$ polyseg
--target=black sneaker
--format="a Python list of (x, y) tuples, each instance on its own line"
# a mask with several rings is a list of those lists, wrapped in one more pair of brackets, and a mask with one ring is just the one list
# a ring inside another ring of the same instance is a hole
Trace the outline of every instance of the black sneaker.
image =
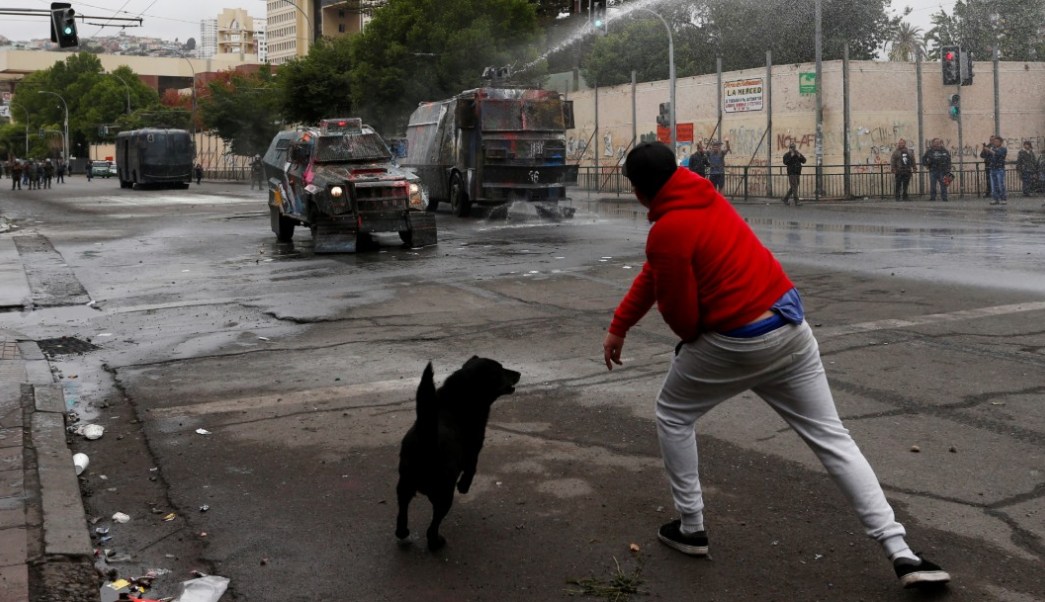
[(695, 556), (706, 556), (708, 552), (708, 538), (705, 530), (690, 534), (684, 534), (680, 531), (682, 521), (677, 519), (662, 526), (658, 532), (658, 539), (666, 545), (688, 555)]
[(950, 575), (940, 567), (928, 560), (919, 556), (918, 561), (906, 558), (898, 558), (893, 563), (896, 574), (904, 588), (928, 588), (939, 587), (950, 581)]

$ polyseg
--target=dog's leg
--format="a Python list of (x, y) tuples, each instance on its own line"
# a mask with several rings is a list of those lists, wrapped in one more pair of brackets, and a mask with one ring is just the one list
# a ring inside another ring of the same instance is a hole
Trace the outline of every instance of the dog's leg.
[(457, 484), (457, 488), (460, 493), (464, 494), (468, 493), (475, 474), (475, 466), (471, 466), (465, 468)]
[(457, 484), (457, 488), (460, 493), (467, 494), (469, 490), (477, 470), (478, 457), (482, 447), (482, 439), (477, 443), (473, 442), (469, 447), (474, 448), (474, 452), (469, 449), (464, 454), (462, 472)]
[(410, 502), (416, 493), (416, 489), (402, 478), (398, 482), (397, 488), (398, 510), (395, 535), (398, 539), (403, 540), (409, 536), (410, 532), (408, 526), (408, 509)]
[(431, 502), (433, 507), (433, 514), (432, 521), (427, 531), (427, 541), (429, 550), (435, 551), (441, 548), (445, 545), (446, 541), (439, 533), (439, 528), (442, 521), (448, 513), (452, 505), (453, 497), (453, 489), (451, 485), (450, 490), (437, 492), (429, 496)]

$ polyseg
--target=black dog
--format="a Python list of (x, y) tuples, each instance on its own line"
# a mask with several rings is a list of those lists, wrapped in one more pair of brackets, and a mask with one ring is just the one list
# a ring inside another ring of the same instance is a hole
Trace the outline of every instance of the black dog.
[(401, 447), (397, 491), (398, 507), (396, 537), (402, 540), (408, 537), (408, 506), (416, 493), (427, 495), (433, 507), (432, 521), (426, 533), (428, 548), (435, 551), (445, 545), (445, 540), (439, 533), (439, 526), (451, 508), (455, 486), (463, 494), (468, 492), (475, 474), (491, 406), (500, 395), (513, 393), (521, 373), (506, 369), (494, 360), (472, 356), (463, 367), (452, 374), (437, 391), (434, 382), (431, 362), (425, 369), (416, 394), (416, 421), (404, 437)]

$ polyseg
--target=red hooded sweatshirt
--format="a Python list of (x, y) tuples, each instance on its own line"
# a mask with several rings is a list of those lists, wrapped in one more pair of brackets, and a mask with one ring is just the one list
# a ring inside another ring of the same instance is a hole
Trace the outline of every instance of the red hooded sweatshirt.
[(645, 315), (655, 302), (666, 323), (683, 341), (691, 342), (704, 332), (723, 332), (743, 326), (756, 320), (793, 286), (779, 263), (727, 200), (717, 192), (709, 181), (686, 169), (679, 168), (650, 201), (648, 219), (653, 223), (646, 241), (646, 263), (614, 313), (609, 332), (621, 337)]

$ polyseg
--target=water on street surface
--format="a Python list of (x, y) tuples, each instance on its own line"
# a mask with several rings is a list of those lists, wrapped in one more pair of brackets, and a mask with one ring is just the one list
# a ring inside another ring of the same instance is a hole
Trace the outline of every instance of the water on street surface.
[[(890, 567), (802, 441), (750, 393), (717, 407), (698, 426), (714, 561), (688, 559), (656, 542), (656, 528), (674, 516), (656, 441), (651, 407), (676, 343), (654, 310), (629, 334), (621, 368), (606, 372), (600, 346), (613, 309), (641, 267), (648, 223), (637, 202), (575, 194), (576, 217), (564, 220), (464, 219), (438, 213), (439, 245), (416, 249), (401, 247), (397, 237), (379, 237), (379, 249), (352, 255), (314, 255), (307, 231), (299, 229), (293, 243), (276, 243), (262, 194), (243, 185), (210, 183), (181, 192), (127, 190), (73, 181), (64, 196), (26, 192), (3, 199), (2, 210), (20, 228), (4, 235), (39, 242), (25, 264), (33, 302), (25, 311), (0, 313), (0, 325), (39, 340), (70, 335), (100, 348), (50, 359), (74, 412), (107, 428), (97, 442), (72, 436), (72, 450), (91, 456), (82, 480), (88, 517), (130, 513), (132, 522), (113, 526), (110, 547), (133, 556), (120, 575), (152, 567), (173, 569), (149, 594), (173, 596), (175, 585), (193, 569), (229, 577), (233, 599), (544, 600), (567, 598), (575, 580), (610, 579), (617, 570), (642, 577), (642, 590), (666, 600), (690, 599), (698, 588), (709, 600), (903, 599)], [(776, 201), (738, 204), (738, 209), (781, 261), (802, 292), (842, 417), (874, 467), (914, 546), (949, 570), (955, 582), (938, 600), (1034, 600), (1045, 591), (1045, 414), (1042, 397), (1045, 301), (1045, 214), (1040, 199), (1019, 200), (1000, 210), (974, 199), (947, 203), (838, 202), (786, 207)], [(515, 393), (495, 403), (473, 491), (458, 496), (443, 529), (448, 548), (433, 555), (423, 545), (429, 502), (419, 497), (411, 507), (412, 544), (400, 547), (393, 536), (398, 443), (415, 416), (413, 395), (425, 363), (433, 361), (437, 384), (473, 354), (491, 357), (524, 374)]]

